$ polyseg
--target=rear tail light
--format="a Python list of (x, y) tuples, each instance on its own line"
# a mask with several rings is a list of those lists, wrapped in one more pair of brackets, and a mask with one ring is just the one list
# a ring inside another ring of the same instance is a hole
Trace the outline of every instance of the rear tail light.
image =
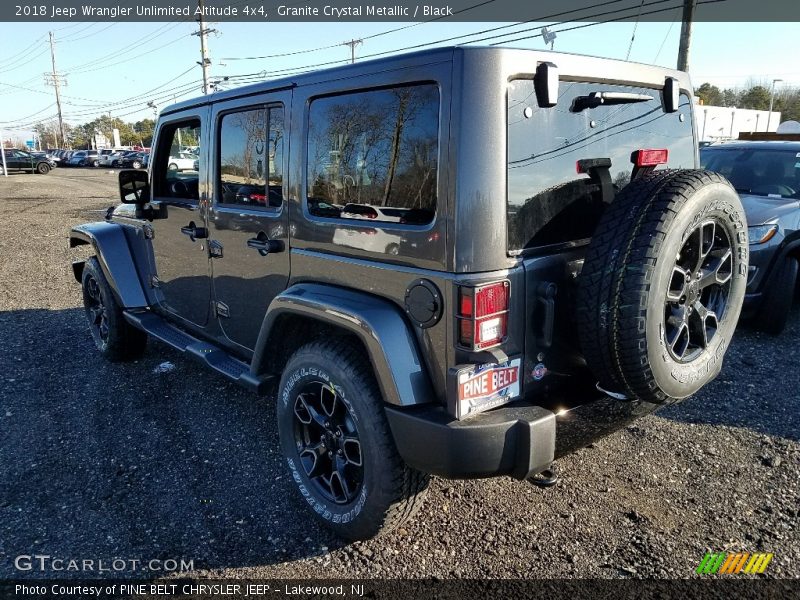
[(263, 194), (251, 193), (249, 197), (252, 201), (264, 204), (266, 203), (266, 195)]
[(631, 162), (637, 167), (654, 167), (661, 164), (666, 164), (668, 161), (668, 149), (641, 149), (632, 153)]
[(461, 286), (459, 292), (458, 312), (457, 316), (459, 327), (458, 336), (460, 345), (474, 351), (486, 349), (501, 344), (507, 336), (509, 297), (509, 281), (502, 281), (477, 287)]

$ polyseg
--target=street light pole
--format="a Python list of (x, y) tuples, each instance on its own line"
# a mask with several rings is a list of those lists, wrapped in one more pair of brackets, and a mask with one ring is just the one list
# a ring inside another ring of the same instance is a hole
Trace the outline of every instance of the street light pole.
[(770, 99), (770, 103), (768, 117), (767, 127), (766, 131), (769, 133), (770, 129), (771, 113), (772, 115), (774, 101), (775, 85), (777, 82), (781, 82), (784, 80), (777, 78), (779, 79), (773, 79), (772, 81)]

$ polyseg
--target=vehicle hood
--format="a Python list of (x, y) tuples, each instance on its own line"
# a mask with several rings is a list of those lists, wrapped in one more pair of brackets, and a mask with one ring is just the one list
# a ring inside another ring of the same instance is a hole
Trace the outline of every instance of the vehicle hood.
[(741, 199), (746, 213), (747, 221), (749, 226), (756, 226), (775, 220), (784, 221), (788, 220), (792, 221), (792, 226), (800, 215), (800, 201), (795, 199), (783, 198), (775, 198), (757, 195), (744, 194), (740, 194)]

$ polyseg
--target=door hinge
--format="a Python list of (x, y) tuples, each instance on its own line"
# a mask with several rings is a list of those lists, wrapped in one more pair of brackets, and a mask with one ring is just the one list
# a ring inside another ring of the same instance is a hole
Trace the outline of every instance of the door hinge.
[(160, 279), (156, 275), (152, 275), (150, 279), (150, 284), (152, 288), (159, 288), (161, 283)]
[(215, 301), (217, 302), (213, 302), (213, 306), (216, 313), (219, 317), (228, 318), (230, 317), (230, 313), (228, 305), (220, 301)]
[(222, 243), (217, 240), (210, 240), (208, 243), (208, 252), (210, 258), (223, 258), (223, 247)]

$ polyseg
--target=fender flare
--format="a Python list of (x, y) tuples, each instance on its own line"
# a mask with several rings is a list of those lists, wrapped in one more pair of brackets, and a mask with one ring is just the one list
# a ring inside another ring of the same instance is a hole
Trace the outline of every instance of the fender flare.
[(354, 335), (364, 344), (385, 402), (398, 406), (410, 406), (429, 403), (435, 400), (433, 389), (417, 346), (417, 340), (398, 308), (387, 300), (362, 292), (322, 284), (299, 283), (290, 287), (273, 299), (269, 306), (258, 337), (251, 369), (251, 376), (261, 376), (272, 345), (270, 338), (276, 321), (281, 317), (288, 315), (315, 320), (346, 331)]
[[(69, 239), (70, 248), (82, 245), (91, 245), (118, 303), (124, 308), (143, 308), (149, 305), (141, 283), (137, 269), (134, 263), (130, 246), (126, 238), (124, 226), (118, 223), (94, 222), (77, 226), (71, 229)], [(76, 279), (80, 282), (83, 269), (83, 261), (78, 261), (72, 264)]]

